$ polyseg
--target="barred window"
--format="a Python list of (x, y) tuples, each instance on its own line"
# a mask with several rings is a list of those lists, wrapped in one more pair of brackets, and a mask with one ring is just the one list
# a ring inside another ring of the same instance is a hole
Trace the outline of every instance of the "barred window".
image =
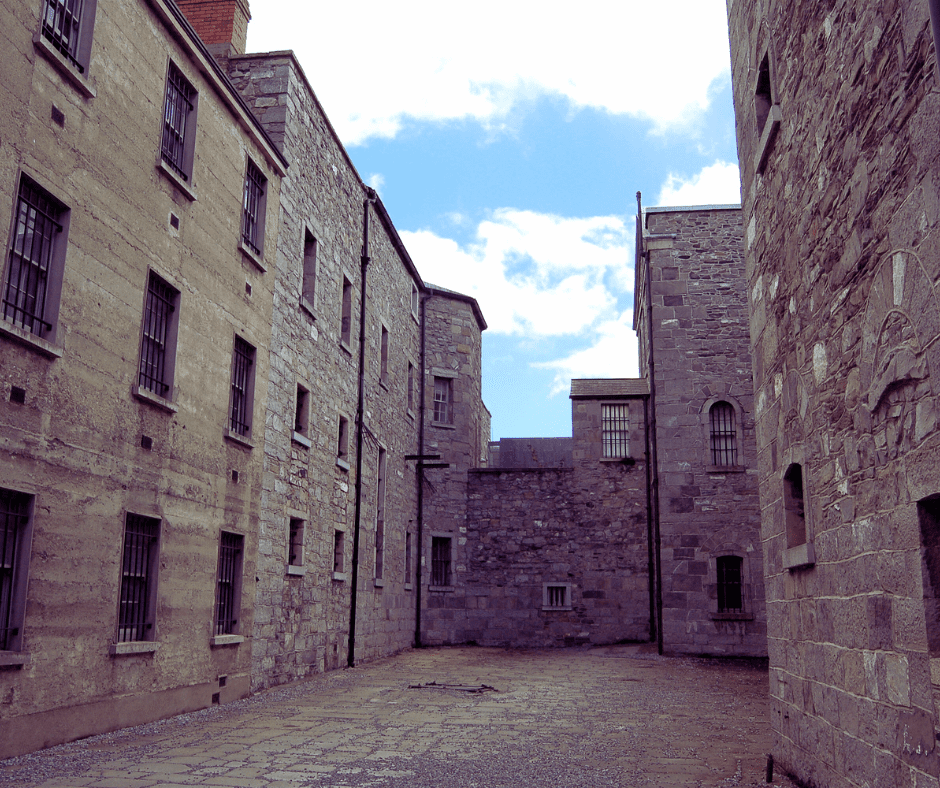
[(265, 201), (267, 181), (259, 168), (249, 159), (244, 186), (242, 240), (249, 249), (257, 255), (261, 254), (264, 231)]
[(453, 424), (453, 381), (451, 378), (439, 377), (434, 377), (434, 408), (433, 421), (444, 424)]
[(451, 577), (451, 538), (434, 536), (432, 539), (432, 547), (431, 586), (449, 586), (452, 584)]
[(716, 559), (718, 605), (719, 612), (734, 613), (743, 612), (742, 576), (743, 558), (736, 556), (721, 556)]
[(222, 531), (219, 552), (217, 588), (215, 635), (236, 634), (238, 624), (244, 536)]
[(192, 161), (195, 126), (196, 92), (194, 88), (186, 79), (176, 65), (171, 62), (168, 69), (165, 102), (162, 145), (162, 159), (171, 170), (184, 181), (189, 181), (192, 173)]
[(27, 573), (29, 557), (29, 536), (32, 496), (16, 491), (0, 488), (0, 651), (20, 651), (22, 643), (22, 630), (25, 608)]
[(627, 404), (606, 404), (601, 406), (602, 426), (602, 457), (607, 458), (621, 458), (629, 456), (629, 409)]
[(139, 386), (167, 399), (172, 399), (173, 366), (177, 323), (177, 305), (180, 293), (152, 271), (149, 276), (142, 331)]
[(712, 465), (719, 466), (732, 466), (737, 465), (737, 455), (735, 413), (733, 406), (726, 402), (721, 401), (712, 405), (709, 411), (710, 427), (710, 444)]
[(88, 65), (91, 46), (91, 35), (93, 27), (96, 5), (95, 0), (45, 0), (41, 29), (43, 38), (56, 50), (80, 73), (84, 73)]
[(157, 547), (160, 521), (154, 518), (128, 513), (126, 517), (124, 539), (117, 642), (144, 641), (153, 640), (154, 621)]
[(236, 336), (234, 344), (232, 368), (231, 393), (229, 428), (231, 432), (247, 437), (251, 430), (251, 420), (253, 399), (255, 348), (240, 337)]
[(32, 334), (45, 338), (52, 330), (58, 307), (58, 295), (61, 283), (61, 259), (65, 241), (63, 217), (67, 209), (25, 175), (21, 177), (15, 213), (15, 223), (8, 261), (2, 306), (4, 319)]

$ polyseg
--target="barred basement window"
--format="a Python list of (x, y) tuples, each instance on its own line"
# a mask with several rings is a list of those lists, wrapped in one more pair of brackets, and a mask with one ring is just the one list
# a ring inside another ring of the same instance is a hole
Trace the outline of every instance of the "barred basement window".
[(430, 584), (433, 586), (449, 586), (452, 584), (451, 577), (451, 545), (452, 541), (450, 537), (432, 537), (432, 553), (431, 580)]
[(216, 605), (215, 635), (234, 634), (237, 630), (240, 604), (243, 548), (244, 536), (222, 531), (219, 552)]
[(142, 331), (140, 367), (139, 372), (139, 386), (163, 398), (172, 399), (172, 390), (175, 349), (178, 321), (177, 306), (180, 294), (159, 276), (151, 271), (149, 276)]
[(743, 558), (736, 556), (721, 556), (716, 559), (718, 607), (719, 613), (743, 613), (742, 574)]
[(629, 456), (629, 410), (627, 404), (607, 404), (601, 406), (602, 458), (623, 458)]
[(545, 583), (543, 586), (543, 591), (542, 610), (571, 610), (571, 584), (567, 583)]
[(95, 0), (45, 0), (43, 12), (41, 31), (43, 37), (56, 50), (80, 73), (85, 73), (89, 62), (96, 5)]
[(715, 466), (737, 466), (737, 456), (735, 412), (733, 407), (729, 403), (721, 401), (712, 405), (709, 411), (711, 463)]
[(442, 424), (453, 424), (453, 381), (451, 378), (439, 377), (434, 377), (434, 406), (433, 421)]
[(154, 616), (155, 608), (158, 541), (160, 520), (135, 514), (127, 513), (125, 524), (117, 642), (145, 641), (154, 640)]
[(267, 181), (261, 171), (250, 159), (247, 165), (247, 169), (244, 187), (243, 208), (242, 237), (243, 242), (251, 251), (260, 256), (262, 252), (264, 231), (265, 203)]
[(231, 392), (229, 427), (230, 431), (244, 437), (249, 436), (251, 429), (251, 420), (253, 401), (254, 370), (255, 348), (240, 337), (236, 336), (234, 343), (232, 369)]
[(195, 116), (197, 92), (184, 76), (177, 66), (171, 62), (168, 69), (166, 88), (161, 156), (163, 161), (178, 177), (187, 182), (191, 180), (195, 130)]
[(0, 488), (0, 651), (20, 651), (22, 647), (22, 628), (24, 622), (30, 547), (32, 496), (21, 492)]

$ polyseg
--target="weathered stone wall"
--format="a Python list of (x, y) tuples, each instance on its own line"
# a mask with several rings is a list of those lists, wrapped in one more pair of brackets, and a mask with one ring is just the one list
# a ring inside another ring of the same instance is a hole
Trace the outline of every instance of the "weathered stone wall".
[(540, 468), (572, 468), (572, 438), (505, 438), (490, 444), (490, 464), (494, 467), (523, 469)]
[[(6, 53), (0, 64), (0, 203), (4, 280), (8, 277), (11, 217), (22, 172), (67, 206), (67, 228), (54, 242), (66, 245), (58, 317), (45, 342), (0, 319), (0, 487), (32, 495), (32, 539), (19, 554), (30, 570), (21, 648), (0, 652), (0, 757), (166, 715), (247, 695), (257, 539), (273, 278), (239, 249), (246, 156), (265, 172), (269, 204), (262, 265), (273, 268), (281, 169), (272, 147), (259, 144), (261, 132), (173, 19), (171, 7), (162, 2), (98, 3), (89, 65), (82, 76), (32, 40), (39, 28), (43, 2), (0, 2), (0, 24)], [(159, 519), (159, 566), (153, 629), (138, 653), (115, 653), (125, 518), (128, 512)], [(163, 399), (132, 393), (138, 378), (142, 314), (151, 269), (179, 291), (174, 389)], [(192, 201), (158, 166), (168, 57), (198, 91), (194, 162), (188, 187), (198, 198)], [(244, 535), (241, 608), (233, 643), (212, 646), (218, 557), (221, 530)], [(251, 441), (226, 440), (234, 335), (256, 346)], [(22, 404), (12, 396), (14, 388), (24, 391)]]
[[(931, 497), (940, 492), (937, 419), (938, 255), (938, 108), (935, 57), (927, 3), (905, 0), (889, 3), (736, 2), (728, 2), (747, 256), (765, 562), (767, 577), (772, 716), (777, 763), (808, 784), (822, 786), (937, 785), (937, 621), (934, 606), (937, 519)], [(805, 515), (798, 540), (788, 530), (785, 473), (801, 467)], [(773, 108), (762, 133), (758, 126), (757, 93)], [(767, 55), (767, 90), (758, 90), (758, 75)]]

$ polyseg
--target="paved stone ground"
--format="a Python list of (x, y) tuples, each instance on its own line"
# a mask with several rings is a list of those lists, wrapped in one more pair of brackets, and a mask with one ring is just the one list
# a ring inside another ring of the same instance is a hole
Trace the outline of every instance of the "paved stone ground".
[[(589, 649), (531, 650), (452, 648), (414, 651), (259, 694), (242, 701), (96, 737), (0, 762), (0, 785), (21, 788), (177, 788), (194, 785), (239, 788), (335, 788), (350, 786), (384, 788), (597, 788), (629, 786), (701, 786), (706, 787), (763, 786), (770, 741), (766, 670), (760, 663), (659, 657), (646, 646), (615, 646)], [(478, 694), (450, 688), (411, 688), (426, 683), (493, 686)], [(774, 785), (793, 785), (776, 774)]]

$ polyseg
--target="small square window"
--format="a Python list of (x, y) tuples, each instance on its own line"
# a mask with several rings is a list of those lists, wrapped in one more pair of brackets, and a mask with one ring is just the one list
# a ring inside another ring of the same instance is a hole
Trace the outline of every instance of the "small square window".
[(161, 160), (178, 179), (191, 187), (196, 120), (197, 92), (174, 63), (170, 62), (167, 75), (161, 153)]
[(288, 545), (288, 565), (297, 567), (303, 566), (304, 562), (303, 548), (305, 524), (303, 520), (298, 518), (290, 518), (289, 522)]
[(543, 588), (542, 610), (571, 610), (571, 583), (544, 583)]
[(453, 379), (444, 377), (434, 377), (434, 406), (433, 421), (442, 424), (453, 424)]
[(623, 458), (629, 456), (629, 413), (627, 404), (610, 404), (601, 406), (602, 412), (602, 457), (607, 458)]
[(351, 342), (352, 299), (352, 283), (344, 276), (342, 282), (341, 324), (340, 339), (342, 344), (348, 347)]
[(154, 639), (158, 545), (160, 520), (135, 514), (127, 513), (125, 524), (117, 642), (150, 641)]
[(222, 531), (220, 540), (217, 581), (215, 635), (229, 635), (238, 632), (240, 609), (244, 539), (242, 535)]
[(149, 276), (142, 325), (140, 360), (138, 383), (139, 387), (167, 400), (172, 400), (178, 320), (178, 308), (180, 293), (155, 273), (151, 271)]
[(387, 387), (389, 374), (388, 370), (389, 360), (389, 333), (386, 327), (382, 326), (381, 332), (380, 349), (380, 382)]
[(27, 588), (28, 569), (31, 543), (33, 496), (0, 487), (0, 651), (18, 652), (22, 650)]
[(432, 536), (431, 586), (446, 587), (452, 585), (452, 541), (451, 537)]
[(309, 230), (305, 228), (304, 235), (303, 266), (302, 277), (302, 297), (306, 302), (309, 308), (314, 308), (316, 304), (317, 261), (318, 243), (316, 239)]
[(267, 180), (261, 171), (250, 159), (247, 165), (244, 187), (243, 204), (242, 242), (252, 254), (260, 257), (263, 250), (266, 204)]
[(246, 438), (250, 437), (253, 406), (255, 348), (240, 337), (236, 336), (234, 341), (231, 386), (231, 395), (229, 413), (229, 431), (234, 434)]

